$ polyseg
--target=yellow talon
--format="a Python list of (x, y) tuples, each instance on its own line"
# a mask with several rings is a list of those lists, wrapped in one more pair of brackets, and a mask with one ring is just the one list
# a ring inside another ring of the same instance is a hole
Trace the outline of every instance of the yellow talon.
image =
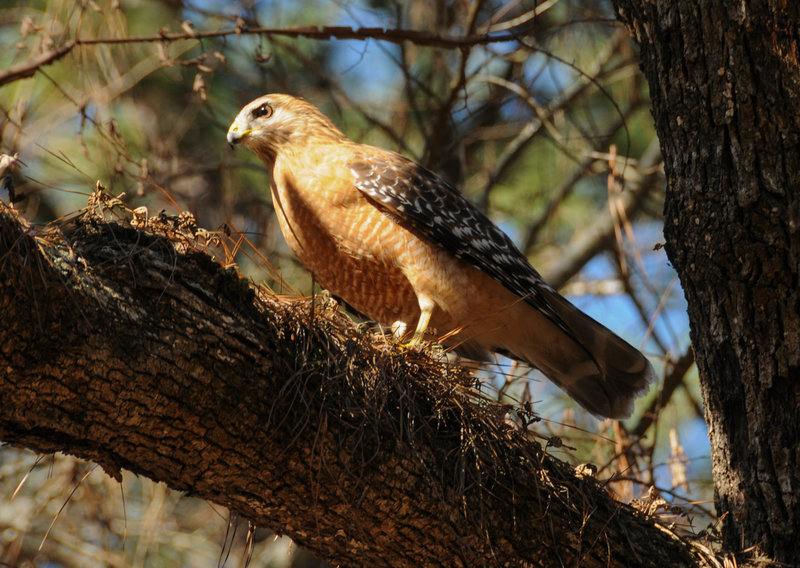
[[(417, 326), (411, 339), (407, 342), (403, 342), (399, 344), (400, 349), (412, 348), (421, 343), (430, 322), (434, 306), (434, 302), (426, 296), (419, 296), (418, 300), (420, 308), (420, 315)], [(393, 334), (398, 338), (402, 338), (406, 335), (408, 327), (406, 323), (402, 321), (395, 321), (391, 327)]]
[(409, 344), (411, 346), (417, 345), (423, 339), (429, 324), (432, 313), (432, 308), (430, 309), (423, 309), (420, 316), (416, 329)]
[(418, 298), (420, 309), (420, 315), (417, 326), (411, 340), (408, 344), (409, 347), (413, 347), (419, 344), (423, 339), (426, 331), (429, 325), (435, 304), (428, 296), (420, 295)]

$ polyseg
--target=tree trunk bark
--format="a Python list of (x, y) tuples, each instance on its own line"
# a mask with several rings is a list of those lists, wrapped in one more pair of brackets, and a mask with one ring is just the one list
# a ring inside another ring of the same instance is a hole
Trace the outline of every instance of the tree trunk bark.
[[(89, 213), (48, 231), (33, 231), (13, 210), (0, 203), (0, 440), (46, 452), (61, 450), (97, 462), (114, 477), (122, 467), (238, 511), (257, 525), (285, 534), (332, 564), (390, 566), (696, 566), (700, 553), (616, 500), (595, 479), (577, 476), (570, 467), (551, 458), (521, 431), (504, 423), (504, 411), (477, 395), (469, 373), (427, 356), (378, 344), (335, 312), (330, 303), (318, 303), (311, 317), (308, 302), (279, 302), (198, 251), (187, 221), (154, 220), (149, 227), (170, 239), (104, 221)], [(120, 209), (106, 199), (104, 208)]]
[(688, 302), (693, 342), (700, 374), (711, 443), (717, 508), (722, 520), (724, 546), (731, 551), (749, 551), (794, 566), (800, 556), (800, 168), (800, 2), (780, 0), (702, 0), (690, 2), (614, 0), (619, 13), (641, 46), (641, 65), (649, 81), (655, 122), (663, 153), (668, 186), (665, 208), (665, 233), (668, 254), (680, 277)]

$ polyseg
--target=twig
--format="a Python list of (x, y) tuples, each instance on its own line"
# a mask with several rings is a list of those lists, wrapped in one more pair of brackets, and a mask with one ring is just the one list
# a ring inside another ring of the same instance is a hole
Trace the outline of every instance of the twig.
[(60, 48), (49, 51), (0, 73), (0, 86), (31, 76), (40, 68), (61, 58), (77, 46), (109, 45), (118, 44), (169, 42), (184, 40), (197, 40), (211, 38), (222, 38), (234, 35), (266, 35), (292, 37), (303, 37), (320, 40), (378, 40), (401, 44), (405, 42), (410, 42), (417, 45), (450, 49), (518, 40), (520, 33), (511, 33), (493, 34), (489, 33), (465, 35), (460, 37), (424, 31), (398, 28), (392, 29), (365, 27), (354, 28), (345, 26), (300, 26), (283, 28), (266, 28), (262, 27), (248, 28), (238, 27), (234, 29), (217, 31), (173, 33), (164, 32), (156, 35), (132, 37), (75, 39), (70, 41)]
[(650, 426), (656, 419), (660, 411), (670, 400), (673, 394), (678, 387), (684, 383), (684, 379), (686, 374), (694, 363), (694, 352), (690, 346), (678, 359), (673, 362), (673, 368), (664, 381), (664, 385), (658, 397), (654, 399), (646, 410), (644, 411), (640, 420), (630, 431), (631, 436), (637, 438), (643, 436)]
[(71, 41), (60, 48), (47, 51), (42, 54), (27, 61), (12, 67), (6, 71), (0, 71), (0, 86), (7, 84), (20, 79), (31, 77), (39, 68), (47, 65), (61, 58), (71, 51), (78, 43), (77, 41)]
[(225, 37), (233, 35), (275, 35), (291, 37), (302, 37), (321, 40), (339, 39), (344, 40), (380, 40), (395, 43), (409, 42), (423, 46), (445, 48), (457, 48), (518, 40), (521, 34), (515, 33), (493, 34), (489, 33), (465, 35), (460, 37), (410, 29), (389, 29), (373, 27), (364, 27), (354, 28), (346, 26), (298, 26), (282, 28), (269, 28), (261, 27), (189, 33), (170, 33), (166, 32), (155, 35), (125, 38), (98, 38), (82, 40), (76, 40), (76, 44), (84, 45), (103, 44), (144, 43), (163, 41), (171, 42), (180, 40)]

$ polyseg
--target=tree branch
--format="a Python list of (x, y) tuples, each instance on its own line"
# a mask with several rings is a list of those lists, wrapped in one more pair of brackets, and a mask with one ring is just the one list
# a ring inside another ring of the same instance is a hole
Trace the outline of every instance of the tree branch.
[[(616, 242), (615, 237), (615, 221), (609, 213), (598, 216), (592, 224), (575, 233), (568, 246), (560, 250), (560, 260), (557, 265), (545, 271), (547, 281), (557, 289), (561, 288), (593, 258)], [(625, 190), (622, 196), (622, 206), (626, 218), (634, 219), (648, 199), (664, 182), (662, 170), (654, 167), (660, 159), (657, 145), (653, 144), (641, 160), (638, 168), (642, 175), (625, 181)]]
[(232, 36), (252, 35), (280, 36), (293, 38), (302, 37), (318, 40), (357, 40), (361, 41), (376, 40), (399, 44), (409, 42), (416, 45), (449, 49), (455, 49), (479, 45), (515, 41), (525, 35), (515, 32), (471, 34), (463, 36), (456, 36), (421, 30), (376, 27), (322, 26), (291, 26), (282, 28), (250, 27), (241, 25), (234, 29), (214, 31), (174, 33), (163, 31), (156, 35), (146, 36), (112, 38), (114, 37), (76, 40), (80, 45), (166, 42), (191, 39), (216, 38)]
[(0, 440), (45, 452), (62, 451), (97, 462), (116, 479), (121, 467), (236, 510), (254, 523), (288, 535), (320, 557), (335, 563), (358, 565), (694, 566), (699, 563), (697, 550), (615, 500), (595, 479), (576, 476), (570, 467), (549, 457), (519, 429), (505, 425), (502, 412), (475, 392), (475, 380), (464, 370), (411, 350), (401, 352), (370, 337), (337, 313), (330, 302), (316, 307), (313, 322), (306, 302), (280, 301), (223, 268), (202, 251), (187, 220), (152, 220), (146, 233), (127, 224), (109, 223), (90, 211), (45, 231), (32, 228), (13, 210), (0, 203)]
[(274, 36), (294, 38), (303, 37), (316, 40), (352, 40), (365, 41), (374, 40), (400, 44), (407, 42), (415, 45), (448, 49), (456, 49), (503, 42), (516, 41), (523, 36), (517, 32), (471, 34), (463, 36), (454, 36), (426, 31), (409, 29), (365, 28), (356, 28), (344, 26), (301, 26), (280, 28), (248, 27), (242, 25), (233, 29), (212, 31), (199, 31), (189, 30), (182, 33), (162, 31), (155, 35), (130, 37), (109, 37), (78, 39), (70, 40), (61, 47), (52, 49), (0, 73), (0, 87), (20, 79), (31, 77), (39, 69), (63, 57), (77, 46), (110, 45), (144, 43), (167, 43), (182, 40), (224, 38), (231, 36), (252, 35)]
[(8, 83), (21, 79), (31, 77), (38, 69), (62, 58), (76, 46), (76, 41), (70, 41), (61, 47), (46, 51), (40, 55), (8, 69), (4, 71), (0, 71), (0, 87)]

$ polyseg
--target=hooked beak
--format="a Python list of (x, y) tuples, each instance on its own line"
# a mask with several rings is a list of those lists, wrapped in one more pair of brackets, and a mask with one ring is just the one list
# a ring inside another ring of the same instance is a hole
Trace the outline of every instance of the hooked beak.
[(234, 149), (236, 144), (237, 144), (243, 139), (243, 135), (240, 131), (239, 125), (232, 124), (227, 133), (227, 140), (230, 147)]

